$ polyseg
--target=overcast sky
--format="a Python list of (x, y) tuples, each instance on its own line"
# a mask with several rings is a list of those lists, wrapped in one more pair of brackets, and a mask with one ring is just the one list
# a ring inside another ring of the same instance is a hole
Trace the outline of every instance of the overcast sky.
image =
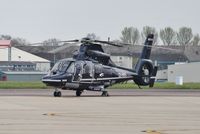
[(184, 25), (192, 28), (194, 33), (200, 33), (200, 0), (0, 0), (1, 4), (0, 11), (0, 34), (8, 34), (15, 37), (21, 37), (26, 39), (31, 42), (36, 42), (45, 40), (51, 38), (57, 38), (63, 40), (85, 37), (87, 33), (94, 33), (102, 39), (107, 39), (107, 37), (111, 37), (111, 39), (117, 39), (120, 37), (121, 31), (125, 26), (130, 26), (137, 27), (141, 31), (143, 26), (152, 26), (158, 29), (170, 26), (177, 30)]

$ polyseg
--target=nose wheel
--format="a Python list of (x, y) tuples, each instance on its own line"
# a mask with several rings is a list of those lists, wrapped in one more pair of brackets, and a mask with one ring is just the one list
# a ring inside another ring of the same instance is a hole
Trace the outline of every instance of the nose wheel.
[(103, 91), (101, 96), (109, 96), (108, 92), (107, 91)]

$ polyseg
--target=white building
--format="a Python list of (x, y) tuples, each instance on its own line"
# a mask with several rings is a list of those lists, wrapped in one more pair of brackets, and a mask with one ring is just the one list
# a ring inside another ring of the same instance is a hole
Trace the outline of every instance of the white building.
[(170, 65), (168, 67), (168, 82), (175, 82), (176, 77), (182, 76), (183, 78), (183, 82), (200, 82), (200, 70), (199, 72), (200, 66), (200, 62), (193, 62), (191, 63), (180, 64)]
[(117, 56), (113, 55), (112, 54), (111, 59), (116, 65), (123, 67), (132, 69), (133, 67), (133, 58), (130, 56)]
[[(36, 70), (45, 72), (49, 70), (50, 68), (50, 61), (40, 57), (27, 52), (14, 47), (11, 47), (11, 53), (10, 58), (11, 58), (10, 60), (13, 61), (19, 61), (32, 62), (36, 64)], [(9, 53), (9, 48), (2, 48), (4, 49), (0, 49), (0, 61), (9, 61)]]
[(168, 70), (166, 69), (162, 70), (159, 70), (157, 71), (156, 80), (161, 81), (166, 81), (168, 78)]

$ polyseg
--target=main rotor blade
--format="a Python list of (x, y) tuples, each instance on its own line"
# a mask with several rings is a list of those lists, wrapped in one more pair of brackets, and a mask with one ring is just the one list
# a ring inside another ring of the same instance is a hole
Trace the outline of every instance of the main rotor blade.
[(138, 46), (145, 47), (143, 46), (154, 48), (159, 48), (164, 50), (175, 51), (179, 51), (179, 50), (171, 48), (168, 48), (160, 46), (156, 46), (142, 45), (134, 45), (130, 43), (125, 43), (119, 42), (119, 44), (123, 46), (123, 45), (126, 46)]
[[(119, 47), (128, 46), (132, 46), (133, 44), (128, 43), (116, 42), (118, 43), (113, 42), (105, 41), (94, 40), (94, 42), (97, 42), (106, 44), (115, 46)], [(144, 46), (154, 48), (159, 48), (164, 50), (175, 51), (179, 51), (179, 50), (171, 48), (168, 48), (160, 46), (156, 46), (142, 45), (133, 45), (135, 46), (139, 46), (143, 47)]]
[[(60, 43), (66, 43), (70, 42), (68, 43), (73, 42), (80, 42), (80, 40), (76, 39), (75, 40), (71, 40), (63, 41), (58, 41), (54, 42), (59, 44)], [(35, 43), (31, 43), (26, 45), (25, 46), (33, 46), (42, 45), (46, 43), (44, 42), (39, 42)], [(17, 45), (19, 46), (23, 46), (25, 45)]]
[(123, 46), (119, 44), (114, 42), (106, 41), (94, 40), (94, 42), (106, 44), (118, 47), (123, 47)]
[(170, 48), (168, 48), (160, 46), (155, 46), (141, 45), (133, 45), (136, 46), (144, 46), (153, 48), (157, 48), (165, 50), (174, 51), (181, 51), (176, 49)]
[(59, 43), (66, 42), (80, 42), (80, 40), (76, 39), (75, 40), (71, 40), (63, 41), (58, 41)]

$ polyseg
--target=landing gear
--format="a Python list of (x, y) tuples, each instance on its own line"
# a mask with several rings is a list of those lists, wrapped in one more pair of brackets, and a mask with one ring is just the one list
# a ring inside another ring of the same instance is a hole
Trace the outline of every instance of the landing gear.
[(81, 96), (81, 95), (83, 91), (77, 90), (76, 92), (76, 96)]
[(108, 92), (107, 91), (103, 91), (101, 96), (109, 96)]
[(53, 92), (54, 97), (61, 97), (62, 95), (61, 91), (60, 91), (57, 89), (55, 89), (54, 94)]
[(62, 95), (61, 91), (56, 92), (56, 90), (53, 95), (55, 96), (53, 97), (61, 97)]

